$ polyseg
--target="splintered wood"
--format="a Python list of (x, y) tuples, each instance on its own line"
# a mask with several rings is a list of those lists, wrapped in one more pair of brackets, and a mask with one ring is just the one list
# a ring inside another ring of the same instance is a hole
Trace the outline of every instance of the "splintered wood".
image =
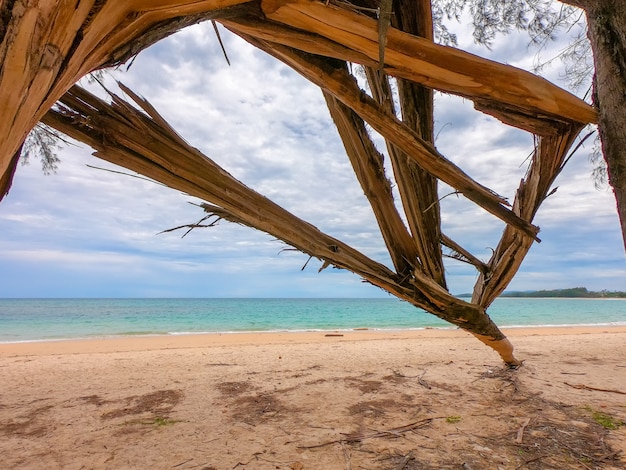
[[(95, 148), (95, 155), (207, 201), (207, 213), (263, 231), (330, 265), (350, 270), (367, 281), (467, 331), (498, 352), (507, 365), (519, 366), (511, 344), (485, 311), (510, 282), (539, 233), (532, 220), (561, 170), (576, 136), (586, 124), (598, 121), (595, 109), (573, 95), (528, 72), (434, 43), (430, 0), (361, 0), (349, 3), (337, 0), (98, 0), (71, 2), (42, 0), (29, 7), (20, 1), (0, 3), (0, 58), (0, 194), (8, 192), (19, 151), (27, 134), (39, 120)], [(214, 21), (291, 67), (321, 89), (357, 179), (371, 206), (393, 265), (393, 270), (317, 229), (236, 180), (216, 163), (185, 142), (145, 99), (122, 87), (134, 105), (111, 93), (108, 103), (73, 85), (87, 72), (123, 62), (160, 39), (184, 27), (203, 20)], [(512, 202), (476, 181), (436, 149), (433, 133), (433, 89), (473, 100), (476, 109), (536, 135), (536, 146), (527, 171)], [(460, 194), (505, 223), (504, 233), (490, 260), (485, 262), (442, 232), (437, 181), (445, 182)], [(451, 250), (451, 256), (476, 267), (478, 276), (471, 303), (454, 297), (447, 289), (442, 247)], [(390, 169), (367, 130), (368, 125), (385, 139)], [(369, 84), (369, 94), (360, 88), (349, 64), (361, 66)], [(395, 203), (387, 173), (392, 172), (402, 204)]]

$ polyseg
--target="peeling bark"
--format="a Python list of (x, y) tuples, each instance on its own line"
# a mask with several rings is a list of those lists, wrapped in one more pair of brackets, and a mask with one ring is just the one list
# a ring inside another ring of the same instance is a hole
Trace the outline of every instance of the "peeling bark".
[[(451, 295), (447, 290), (417, 270), (411, 279), (404, 278), (337, 239), (330, 237), (244, 185), (196, 149), (188, 145), (167, 123), (148, 102), (125, 90), (146, 114), (142, 113), (114, 94), (111, 105), (75, 85), (61, 100), (62, 106), (57, 110), (50, 110), (43, 118), (44, 123), (96, 149), (95, 156), (132, 170), (166, 185), (215, 204), (228, 219), (268, 233), (301, 251), (337, 267), (348, 269), (373, 284), (410, 303), (470, 332), (487, 344), (498, 344), (506, 338), (480, 305), (468, 303)], [(496, 349), (506, 363), (517, 363), (510, 350), (504, 354)]]
[(227, 14), (230, 8), (247, 0), (163, 0), (156, 2), (145, 0), (80, 0), (73, 2), (57, 0), (13, 0), (0, 3), (0, 115), (0, 179), (3, 183), (0, 189), (0, 201), (10, 186), (11, 171), (19, 157), (19, 149), (30, 131), (52, 105), (80, 78), (95, 69), (123, 62), (155, 42), (187, 26), (203, 20)]
[[(596, 110), (572, 95), (533, 74), (433, 43), (429, 0), (399, 0), (384, 3), (393, 7), (391, 22), (379, 22), (374, 13), (381, 2), (366, 2), (371, 12), (347, 3), (310, 0), (41, 0), (0, 0), (0, 198), (8, 191), (23, 140), (38, 120), (92, 146), (100, 157), (207, 201), (205, 210), (269, 234), (329, 265), (350, 270), (374, 285), (465, 330), (496, 351), (509, 366), (519, 366), (511, 344), (485, 311), (510, 282), (540, 231), (531, 222), (565, 162), (565, 156), (582, 125), (598, 120)], [(393, 270), (317, 229), (236, 180), (216, 163), (188, 145), (146, 100), (125, 89), (140, 110), (113, 94), (109, 104), (73, 84), (86, 73), (100, 67), (123, 62), (147, 46), (188, 25), (213, 18), (255, 46), (272, 55), (321, 88), (360, 185), (371, 206), (393, 264)], [(433, 139), (433, 89), (472, 99), (476, 108), (507, 123), (538, 135), (538, 144), (527, 174), (520, 184), (513, 204), (471, 178), (436, 149)], [(623, 16), (610, 17), (606, 8), (625, 9), (606, 0), (593, 9), (589, 7), (591, 32), (595, 30), (601, 129), (611, 176), (619, 206), (625, 206), (623, 153), (626, 143), (622, 121), (608, 122), (623, 107), (625, 70)], [(442, 233), (437, 188), (440, 179), (505, 223), (504, 233), (490, 261), (485, 263)], [(454, 297), (446, 288), (442, 246), (450, 248), (454, 257), (475, 266), (479, 274), (471, 303)], [(404, 214), (396, 207), (383, 156), (376, 148), (365, 126), (369, 125), (385, 139)], [(360, 89), (346, 62), (360, 63), (366, 70), (372, 95)], [(399, 114), (395, 108), (390, 80), (398, 82)], [(621, 96), (607, 93), (613, 86)], [(59, 110), (49, 109), (59, 99)]]

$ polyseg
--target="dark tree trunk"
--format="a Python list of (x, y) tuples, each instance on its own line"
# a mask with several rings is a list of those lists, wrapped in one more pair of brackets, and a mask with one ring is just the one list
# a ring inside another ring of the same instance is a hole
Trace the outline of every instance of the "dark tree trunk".
[(626, 249), (626, 83), (626, 3), (621, 0), (596, 0), (586, 3), (588, 26), (588, 35), (592, 45), (595, 65), (595, 86), (594, 99), (599, 111), (599, 129), (604, 157), (606, 161), (609, 179), (615, 195), (624, 243)]

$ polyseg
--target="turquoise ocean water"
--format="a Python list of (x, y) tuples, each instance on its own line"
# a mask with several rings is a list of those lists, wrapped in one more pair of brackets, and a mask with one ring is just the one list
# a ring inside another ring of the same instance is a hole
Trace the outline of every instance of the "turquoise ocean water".
[[(348, 330), (356, 328), (391, 330), (433, 327), (449, 328), (453, 326), (406, 303), (393, 298), (377, 299), (0, 299), (0, 342), (14, 342), (99, 337), (142, 335), (194, 334), (208, 332), (297, 331)], [(626, 299), (541, 299), (501, 298), (496, 300), (488, 311), (499, 326), (593, 325), (626, 325)]]

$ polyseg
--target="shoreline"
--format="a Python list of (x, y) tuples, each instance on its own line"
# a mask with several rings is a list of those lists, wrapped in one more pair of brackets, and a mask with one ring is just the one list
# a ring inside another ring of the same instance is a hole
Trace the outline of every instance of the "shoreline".
[[(52, 340), (39, 340), (20, 342), (0, 343), (0, 357), (33, 356), (147, 351), (177, 349), (190, 349), (234, 346), (352, 342), (390, 340), (462, 338), (471, 338), (471, 334), (460, 329), (450, 328), (431, 328), (404, 330), (382, 330), (357, 328), (349, 330), (331, 330), (309, 331), (201, 333), (157, 335), (118, 336)], [(589, 335), (594, 334), (626, 334), (626, 325), (571, 325), (566, 326), (537, 326), (503, 327), (502, 331), (510, 338), (537, 336)]]
[(626, 326), (616, 327), (573, 327), (505, 329), (525, 366), (513, 371), (506, 368), (496, 353), (462, 330), (447, 329), (380, 331), (226, 334), (139, 337), (8, 344), (0, 344), (0, 366), (3, 376), (0, 409), (0, 448), (5, 468), (95, 469), (142, 468), (189, 470), (214, 469), (294, 470), (364, 468), (404, 468), (412, 458), (411, 468), (571, 468), (577, 461), (608, 470), (624, 469), (626, 450), (625, 378)]

